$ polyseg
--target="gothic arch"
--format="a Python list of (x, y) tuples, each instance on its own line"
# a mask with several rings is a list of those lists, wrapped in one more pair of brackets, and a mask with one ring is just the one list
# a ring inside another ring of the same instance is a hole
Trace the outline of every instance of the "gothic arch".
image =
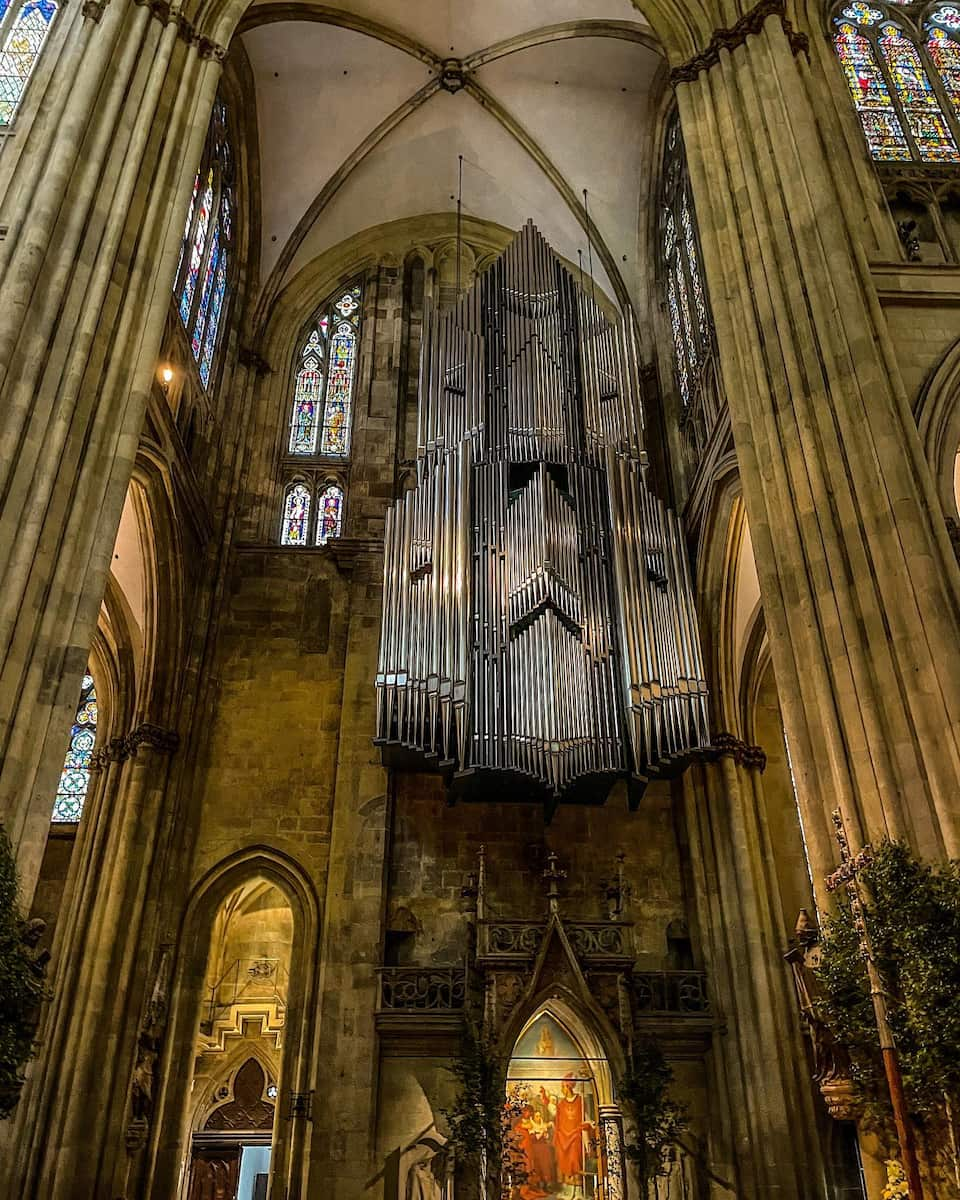
[(505, 1027), (502, 1042), (505, 1059), (509, 1059), (519, 1041), (538, 1019), (545, 1015), (550, 1016), (564, 1029), (592, 1066), (599, 1105), (611, 1105), (616, 1103), (616, 1080), (624, 1073), (626, 1062), (620, 1042), (604, 1014), (593, 1005), (593, 1012), (570, 994), (553, 985), (535, 1001), (523, 1006), (523, 1013)]
[(740, 675), (735, 654), (736, 588), (745, 524), (745, 516), (736, 461), (730, 454), (719, 465), (713, 477), (702, 509), (697, 546), (695, 579), (698, 585), (698, 612), (708, 680), (711, 684), (711, 720), (714, 728), (744, 736), (740, 702)]
[[(149, 1181), (156, 1194), (173, 1195), (186, 1148), (193, 1114), (188, 1095), (193, 1051), (214, 916), (229, 894), (244, 883), (259, 877), (271, 882), (284, 895), (293, 915), (293, 932), (280, 1078), (285, 1093), (306, 1093), (313, 1087), (316, 1030), (317, 952), (319, 937), (319, 904), (309, 876), (292, 858), (268, 846), (256, 846), (235, 853), (210, 869), (193, 888), (182, 919), (170, 991), (172, 999), (150, 1147)], [(289, 1106), (278, 1104), (274, 1126), (274, 1150), (271, 1168), (274, 1184), (280, 1191), (303, 1170), (304, 1142), (310, 1137), (292, 1125)]]
[(956, 461), (960, 445), (960, 339), (946, 351), (921, 388), (914, 406), (914, 412), (924, 453), (934, 478), (935, 486), (945, 516), (958, 521), (958, 500), (955, 482)]

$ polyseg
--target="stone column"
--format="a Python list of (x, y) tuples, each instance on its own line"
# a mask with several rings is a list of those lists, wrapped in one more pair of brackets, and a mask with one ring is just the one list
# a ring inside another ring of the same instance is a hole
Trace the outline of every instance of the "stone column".
[(125, 1135), (128, 1124), (128, 1096), (142, 1011), (153, 965), (141, 947), (150, 941), (146, 927), (154, 888), (160, 829), (169, 755), (177, 744), (176, 734), (144, 723), (109, 748), (111, 759), (92, 824), (86, 853), (76, 856), (87, 870), (72, 876), (70, 926), (58, 944), (64, 956), (54, 979), (55, 996), (44, 1026), (40, 1055), (27, 1084), (14, 1131), (16, 1152), (4, 1165), (10, 1194), (31, 1200), (69, 1200), (78, 1195), (114, 1195), (113, 1182), (126, 1174)]
[(29, 153), (19, 155), (0, 199), (0, 220), (9, 230), (0, 250), (0, 609), (0, 817), (18, 853), (25, 900), (29, 904), (42, 855), (54, 789), (93, 633), (159, 347), (189, 193), (219, 76), (222, 51), (202, 39), (170, 9), (160, 17), (132, 0), (85, 4), (69, 50), (62, 53), (29, 136)]
[(358, 1200), (365, 1195), (372, 1169), (377, 1090), (378, 1050), (374, 1018), (377, 993), (377, 968), (380, 964), (389, 818), (387, 778), (371, 740), (375, 725), (375, 697), (371, 682), (376, 668), (382, 587), (382, 554), (369, 554), (358, 560), (353, 576), (329, 864), (325, 896), (321, 953), (318, 1061), (307, 1189), (301, 1194), (290, 1180), (288, 1200), (301, 1200), (305, 1195), (334, 1194), (341, 1200)]
[(718, 28), (703, 51), (673, 71), (701, 236), (721, 364), (774, 662), (816, 885), (836, 859), (828, 812), (842, 803), (855, 836), (906, 836), (925, 854), (960, 854), (960, 613), (958, 572), (861, 243), (862, 213), (848, 211), (842, 177), (851, 171), (848, 149), (828, 108), (829, 81), (806, 60), (807, 39), (792, 29), (778, 0), (765, 0), (727, 29)]
[(816, 1137), (812, 1090), (789, 981), (781, 956), (785, 934), (776, 875), (776, 855), (766, 823), (762, 791), (763, 752), (728, 737), (714, 762), (694, 764), (682, 777), (684, 824), (688, 840), (692, 903), (713, 1008), (721, 1023), (709, 1057), (711, 1109), (711, 1167), (715, 1174), (735, 1182), (741, 1200), (777, 1195), (785, 1200), (809, 1200), (826, 1195), (823, 1160)]

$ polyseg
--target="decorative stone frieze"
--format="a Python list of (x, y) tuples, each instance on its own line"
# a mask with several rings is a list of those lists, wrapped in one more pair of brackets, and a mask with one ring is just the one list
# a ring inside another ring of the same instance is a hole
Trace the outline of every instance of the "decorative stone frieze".
[(671, 71), (669, 79), (672, 86), (694, 80), (702, 73), (719, 64), (721, 50), (731, 51), (744, 44), (749, 36), (759, 34), (768, 17), (775, 16), (779, 18), (791, 49), (795, 56), (801, 53), (809, 57), (809, 40), (807, 35), (795, 30), (791, 22), (787, 17), (783, 0), (763, 0), (747, 12), (730, 27), (721, 27), (715, 30), (706, 49)]
[(750, 768), (755, 768), (762, 772), (765, 768), (767, 759), (765, 751), (760, 746), (749, 745), (743, 740), (728, 732), (722, 731), (713, 735), (711, 746), (704, 752), (704, 756), (709, 760), (726, 755), (732, 757), (737, 764)]
[(142, 723), (133, 729), (124, 740), (128, 755), (135, 757), (140, 749), (145, 747), (159, 752), (163, 754), (172, 754), (179, 747), (179, 735), (174, 731), (167, 730), (159, 726), (148, 723)]

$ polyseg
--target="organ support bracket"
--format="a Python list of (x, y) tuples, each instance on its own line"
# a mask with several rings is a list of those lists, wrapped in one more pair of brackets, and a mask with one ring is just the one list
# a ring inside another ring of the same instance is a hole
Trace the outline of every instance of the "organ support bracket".
[(691, 752), (707, 745), (706, 691), (688, 561), (680, 521), (647, 486), (638, 356), (631, 329), (623, 320), (611, 325), (529, 222), (505, 252), (447, 314), (427, 313), (421, 355), (416, 483), (391, 509), (387, 518), (383, 612), (377, 686), (377, 741), (393, 767), (444, 771), (456, 794), (488, 799), (511, 797), (543, 800), (551, 812), (560, 800), (602, 801), (617, 778), (631, 780), (634, 800), (648, 778), (682, 768)]

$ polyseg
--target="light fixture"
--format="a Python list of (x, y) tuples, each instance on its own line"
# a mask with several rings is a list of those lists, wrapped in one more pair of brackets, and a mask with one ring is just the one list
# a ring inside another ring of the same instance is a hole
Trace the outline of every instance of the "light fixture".
[(174, 373), (170, 366), (164, 366), (161, 371), (161, 380), (164, 393), (166, 394), (173, 379)]

